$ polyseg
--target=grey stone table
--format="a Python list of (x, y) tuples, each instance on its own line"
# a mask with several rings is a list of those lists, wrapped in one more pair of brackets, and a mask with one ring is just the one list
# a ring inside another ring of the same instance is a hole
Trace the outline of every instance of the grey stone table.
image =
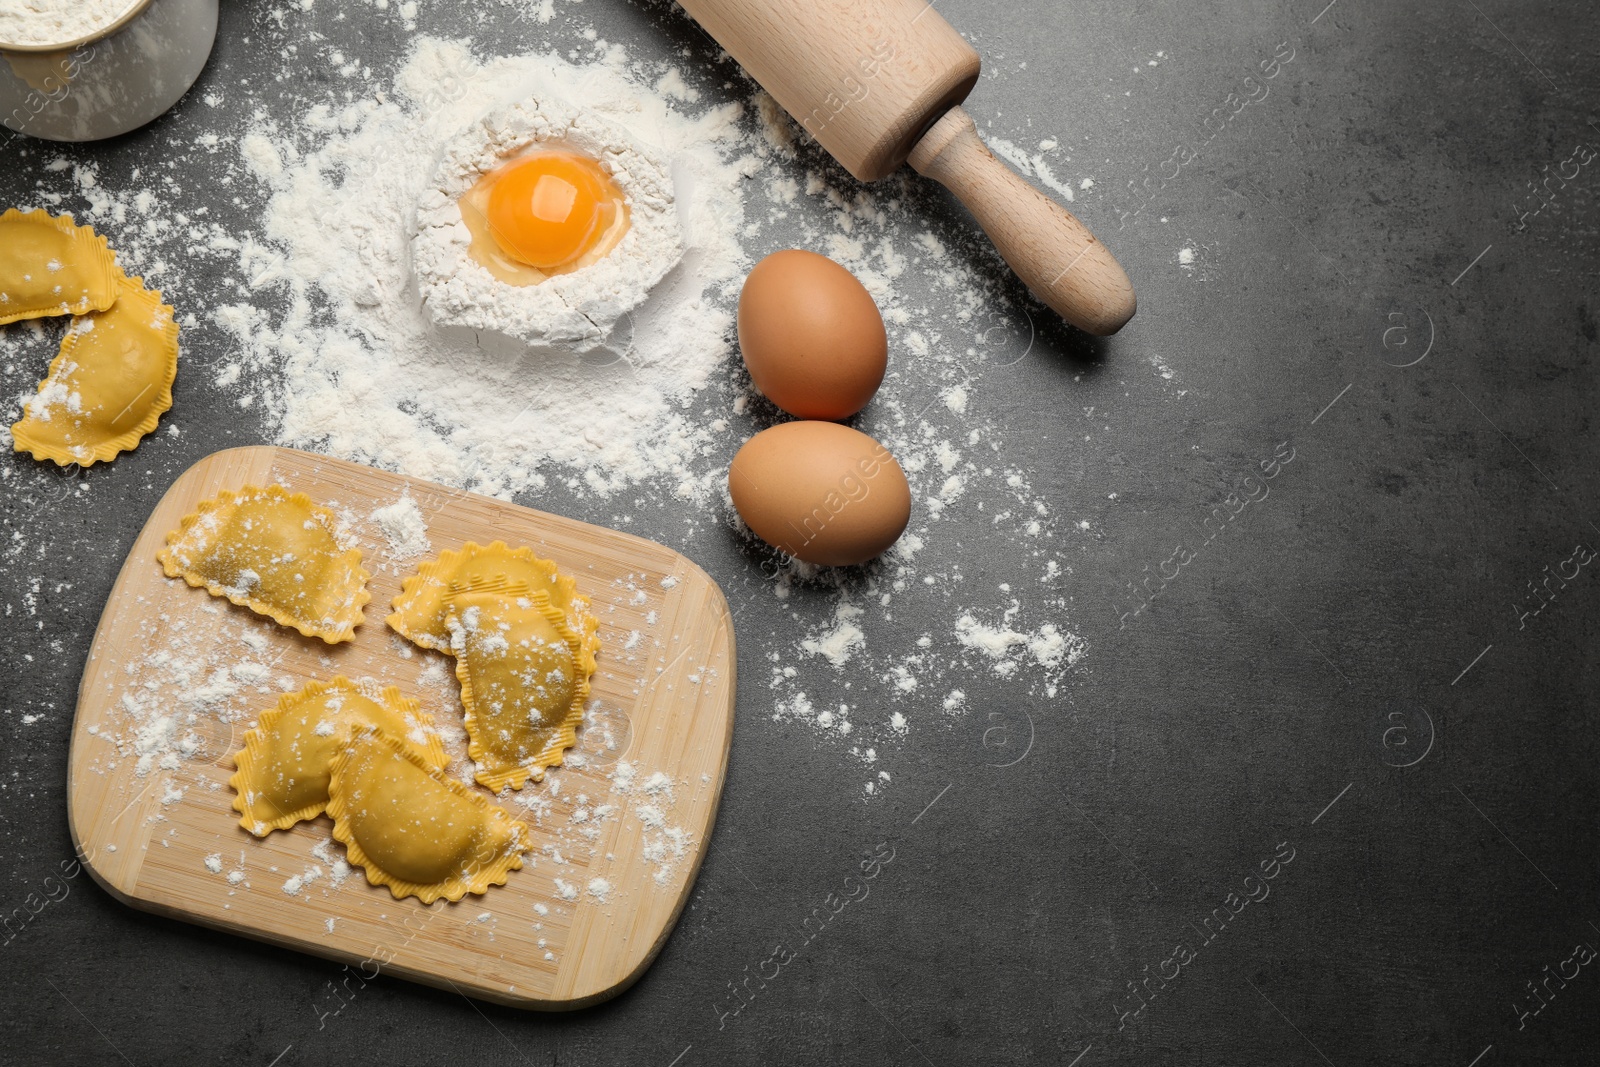
[[(1041, 325), (1030, 353), (985, 375), (986, 402), (1043, 496), (1093, 515), (1093, 533), (1074, 550), (1070, 620), (1091, 651), (1052, 700), (973, 670), (965, 719), (909, 737), (887, 795), (863, 804), (853, 770), (772, 719), (762, 679), (773, 601), (755, 557), (717, 523), (686, 528), (668, 505), (640, 510), (632, 529), (679, 546), (711, 571), (739, 611), (743, 693), (723, 808), (689, 907), (654, 968), (615, 1002), (567, 1016), (528, 1015), (385, 977), (327, 1015), (336, 965), (128, 910), (82, 877), (45, 883), (71, 856), (64, 813), (66, 751), (80, 665), (120, 560), (161, 491), (191, 462), (219, 448), (271, 438), (199, 374), (179, 378), (171, 434), (88, 474), (62, 474), (7, 456), (0, 593), (0, 910), (13, 917), (1, 951), (0, 1061), (8, 1063), (679, 1063), (1419, 1064), (1434, 1067), (1594, 1061), (1600, 937), (1595, 644), (1600, 592), (1574, 545), (1600, 545), (1594, 422), (1600, 313), (1600, 164), (1571, 162), (1600, 148), (1600, 28), (1589, 5), (1460, 0), (1425, 5), (1315, 0), (1221, 4), (945, 0), (938, 8), (984, 52), (988, 72), (969, 105), (988, 133), (1022, 144), (1060, 133), (1098, 176), (1075, 206), (1116, 250), (1140, 289), (1139, 317), (1103, 344)], [(236, 130), (259, 107), (290, 113), (340, 88), (284, 41), (318, 39), (384, 72), (410, 36), (370, 4), (232, 2), (202, 83), (164, 120), (112, 143), (58, 149), (11, 138), (0, 149), (0, 205), (56, 190), (71, 209), (83, 192), (47, 159), (95, 163), (107, 183), (178, 153), (186, 207), (242, 223), (262, 208), (244, 192), (211, 187), (199, 137)], [(541, 24), (531, 4), (420, 4), (418, 32), (468, 34), (500, 51), (539, 46), (579, 18), (642, 57), (713, 67), (717, 51), (671, 7), (588, 0)], [(879, 841), (896, 851), (875, 888), (737, 1016), (720, 1017), (722, 1000)], [(971, 515), (935, 560), (977, 588), (1012, 550)], [(609, 505), (553, 490), (538, 505), (604, 523)], [(186, 359), (204, 365), (227, 341), (204, 321), (185, 333)], [(966, 226), (953, 202), (929, 191), (921, 207), (943, 233)], [(38, 368), (5, 367), (7, 395), (29, 392)], [(824, 617), (828, 599), (799, 586), (792, 611)], [(1264, 462), (1276, 473), (1265, 496), (1242, 481)], [(906, 609), (898, 626), (948, 627)], [(1292, 54), (1269, 83), (1260, 64)]]

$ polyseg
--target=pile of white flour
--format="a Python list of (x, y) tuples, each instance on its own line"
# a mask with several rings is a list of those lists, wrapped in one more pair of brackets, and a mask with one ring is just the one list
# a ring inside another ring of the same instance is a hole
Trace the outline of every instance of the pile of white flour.
[[(222, 307), (214, 314), (246, 350), (245, 365), (273, 371), (281, 441), (499, 495), (542, 486), (546, 464), (578, 469), (581, 480), (602, 493), (645, 479), (664, 479), (684, 495), (703, 496), (708, 477), (691, 463), (712, 446), (705, 430), (683, 415), (682, 406), (728, 358), (732, 324), (725, 293), (736, 292), (748, 262), (737, 238), (743, 226), (742, 163), (727, 161), (738, 146), (738, 104), (687, 117), (628, 75), (621, 56), (579, 67), (553, 56), (532, 55), (482, 60), (462, 44), (421, 36), (395, 79), (393, 98), (360, 100), (340, 110), (318, 107), (295, 130), (280, 130), (266, 117), (240, 141), (240, 151), (253, 173), (271, 188), (262, 242), (247, 242), (240, 255), (253, 287), (286, 291), (288, 308), (276, 318), (261, 311), (262, 300)], [(519, 100), (571, 99), (642, 146), (670, 168), (683, 247), (683, 260), (615, 330), (609, 348), (585, 354), (563, 349), (512, 350), (435, 330), (424, 310), (411, 267), (411, 241), (441, 153), (487, 116)], [(303, 154), (295, 143), (309, 131), (326, 139)]]

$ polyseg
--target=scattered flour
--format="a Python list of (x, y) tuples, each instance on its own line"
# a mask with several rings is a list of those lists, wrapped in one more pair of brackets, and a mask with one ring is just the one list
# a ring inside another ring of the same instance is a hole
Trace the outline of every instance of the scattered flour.
[[(1042, 152), (1030, 155), (1026, 150), (1003, 138), (985, 135), (984, 139), (993, 151), (1023, 175), (1033, 178), (1069, 203), (1075, 200), (1073, 188), (1069, 180), (1058, 179)], [(1084, 182), (1081, 187), (1088, 188), (1092, 186), (1092, 182)]]
[(302, 874), (293, 876), (286, 880), (281, 887), (284, 894), (293, 896), (297, 896), (308, 886), (322, 876), (323, 872), (321, 867), (313, 865), (307, 868)]
[(865, 644), (865, 634), (857, 623), (864, 613), (863, 609), (846, 600), (841, 600), (836, 608), (832, 628), (804, 639), (801, 643), (801, 648), (811, 655), (823, 657), (836, 667), (842, 667), (849, 663), (853, 652)]
[(956, 622), (954, 632), (961, 645), (980, 653), (989, 660), (994, 673), (1001, 677), (1009, 677), (1017, 673), (1026, 658), (1043, 667), (1051, 669), (1074, 665), (1086, 649), (1085, 641), (1075, 635), (1062, 633), (1054, 623), (1045, 622), (1034, 632), (1020, 632), (1009, 627), (1009, 620), (1015, 612), (1014, 608), (1006, 612), (1006, 620), (998, 626), (984, 625), (970, 613), (963, 613)]

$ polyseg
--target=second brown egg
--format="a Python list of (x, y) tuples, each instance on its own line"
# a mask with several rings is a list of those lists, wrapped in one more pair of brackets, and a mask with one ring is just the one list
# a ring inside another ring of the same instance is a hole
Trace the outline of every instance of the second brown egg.
[(887, 361), (887, 336), (881, 315), (869, 292), (847, 269), (827, 257), (805, 250), (785, 250), (768, 255), (752, 270), (741, 292), (736, 319), (742, 356), (757, 388), (782, 410), (803, 419), (838, 421), (848, 418), (866, 406), (883, 380)]

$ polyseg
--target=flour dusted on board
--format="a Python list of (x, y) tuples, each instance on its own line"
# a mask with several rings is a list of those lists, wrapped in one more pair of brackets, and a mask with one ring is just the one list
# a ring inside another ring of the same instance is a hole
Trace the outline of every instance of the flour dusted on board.
[[(193, 616), (174, 610), (163, 613), (164, 646), (127, 657), (122, 668), (123, 695), (104, 728), (92, 728), (88, 769), (95, 773), (114, 772), (123, 761), (133, 761), (132, 791), (117, 802), (131, 804), (147, 794), (161, 803), (144, 816), (163, 847), (184, 842), (166, 812), (188, 796), (225, 791), (226, 776), (214, 773), (281, 693), (302, 688), (311, 677), (288, 673), (284, 655), (293, 649), (294, 634), (227, 605), (206, 601)], [(677, 824), (679, 783), (662, 770), (620, 759), (629, 735), (612, 731), (603, 715), (583, 728), (565, 766), (551, 770), (542, 785), (502, 799), (542, 829), (548, 841), (528, 865), (558, 871), (557, 893), (534, 909), (541, 918), (564, 911), (585, 897), (600, 905), (625, 904), (640, 893), (670, 889), (694, 854), (694, 836)], [(318, 906), (360, 876), (324, 829), (306, 852), (284, 867), (266, 866), (255, 842), (234, 861), (223, 851), (206, 852), (196, 861), (206, 874), (225, 882), (228, 896), (251, 891), (247, 857), (257, 878), (257, 892)], [(419, 699), (439, 724), (461, 720), (456, 690), (422, 685), (423, 676), (449, 662), (439, 653), (422, 652), (432, 663), (424, 670), (414, 656), (377, 660), (374, 685), (396, 684)], [(414, 497), (405, 493), (353, 526), (365, 552), (383, 555), (377, 539), (419, 528), (411, 518), (384, 521), (384, 515), (421, 516)], [(636, 671), (635, 684), (645, 686), (647, 664), (658, 659), (671, 637), (664, 630), (640, 639), (651, 647), (612, 655), (612, 671)], [(637, 853), (644, 879), (634, 881), (605, 847), (617, 823), (631, 824), (641, 843)], [(464, 732), (440, 731), (455, 770), (471, 778)], [(162, 591), (177, 603), (193, 592), (176, 582)], [(295, 667), (319, 674), (332, 668), (326, 659)], [(690, 793), (710, 788), (705, 778)]]
[(377, 525), (389, 547), (390, 558), (397, 562), (404, 562), (432, 551), (432, 544), (427, 532), (426, 520), (413, 497), (406, 493), (393, 503), (375, 509), (370, 516), (371, 521)]

